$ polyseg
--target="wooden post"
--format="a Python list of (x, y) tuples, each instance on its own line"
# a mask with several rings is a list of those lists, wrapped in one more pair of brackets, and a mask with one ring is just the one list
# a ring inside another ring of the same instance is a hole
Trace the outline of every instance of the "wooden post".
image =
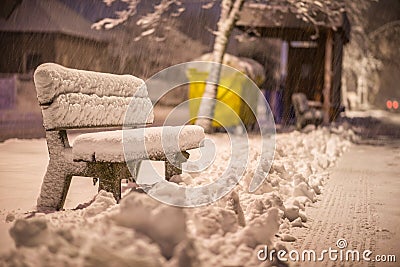
[(325, 49), (325, 55), (324, 76), (324, 89), (323, 93), (324, 97), (323, 107), (324, 111), (324, 121), (323, 119), (324, 124), (328, 124), (330, 120), (330, 105), (331, 107), (330, 98), (331, 94), (332, 74), (332, 53), (333, 39), (332, 30), (328, 29), (326, 38)]
[(341, 35), (338, 31), (333, 34), (333, 51), (332, 72), (333, 70), (332, 77), (332, 89), (331, 87), (332, 93), (331, 104), (333, 107), (333, 113), (331, 117), (334, 121), (338, 117), (340, 112), (343, 105), (343, 101), (344, 99), (342, 91), (342, 73), (343, 51), (343, 41)]

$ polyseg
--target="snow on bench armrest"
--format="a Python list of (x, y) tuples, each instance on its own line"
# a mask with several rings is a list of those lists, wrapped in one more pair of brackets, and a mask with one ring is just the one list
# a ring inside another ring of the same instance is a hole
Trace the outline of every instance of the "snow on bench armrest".
[[(201, 142), (205, 137), (203, 128), (195, 125), (187, 125), (185, 126), (173, 126), (155, 127), (105, 132), (90, 133), (79, 135), (75, 140), (73, 144), (73, 157), (75, 161), (100, 162), (125, 162), (124, 149), (128, 160), (140, 159), (144, 159), (171, 154), (192, 149), (199, 147)], [(123, 144), (125, 141), (125, 147)]]
[(72, 69), (53, 63), (44, 63), (37, 68), (34, 75), (34, 79), (38, 100), (41, 105), (46, 105), (52, 103), (56, 97), (62, 94), (73, 93), (93, 94), (100, 97), (105, 96), (118, 96), (123, 97), (134, 96), (143, 98), (148, 96), (144, 81), (131, 75), (120, 75), (105, 73), (101, 73), (90, 71)]

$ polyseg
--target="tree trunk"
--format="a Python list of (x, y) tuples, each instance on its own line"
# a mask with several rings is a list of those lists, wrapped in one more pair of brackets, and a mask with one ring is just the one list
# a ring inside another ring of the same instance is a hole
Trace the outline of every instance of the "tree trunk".
[(223, 0), (221, 4), (221, 15), (217, 25), (218, 25), (218, 29), (215, 40), (213, 50), (213, 61), (220, 64), (213, 64), (211, 67), (204, 93), (203, 94), (196, 122), (196, 124), (204, 128), (206, 133), (212, 133), (212, 119), (214, 116), (218, 86), (221, 72), (221, 66), (228, 42), (230, 36), (233, 28), (238, 18), (239, 12), (243, 4), (244, 0)]

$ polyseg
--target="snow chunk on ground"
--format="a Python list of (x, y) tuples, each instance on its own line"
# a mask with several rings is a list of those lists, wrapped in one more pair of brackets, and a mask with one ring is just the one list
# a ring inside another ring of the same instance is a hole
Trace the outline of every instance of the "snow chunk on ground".
[(216, 207), (208, 207), (199, 211), (195, 211), (193, 220), (197, 235), (209, 237), (215, 234), (224, 235), (228, 232), (236, 232), (238, 225), (238, 221), (237, 217), (233, 211), (222, 208)]
[(121, 204), (118, 213), (113, 216), (112, 218), (116, 225), (133, 229), (147, 236), (160, 246), (163, 257), (170, 258), (173, 256), (174, 248), (182, 241), (186, 239), (186, 216), (183, 209), (165, 205), (149, 198), (146, 194), (136, 193), (132, 193), (121, 200)]

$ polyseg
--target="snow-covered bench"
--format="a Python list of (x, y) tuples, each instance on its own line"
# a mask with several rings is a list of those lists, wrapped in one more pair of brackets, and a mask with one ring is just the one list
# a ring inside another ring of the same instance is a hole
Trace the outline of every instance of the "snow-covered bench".
[(309, 101), (304, 93), (296, 93), (292, 95), (292, 101), (295, 112), (296, 120), (296, 126), (299, 131), (308, 124), (313, 124), (317, 126), (323, 122), (323, 114), (322, 110), (318, 109), (318, 105), (313, 101)]
[[(46, 63), (39, 66), (35, 71), (34, 78), (38, 101), (42, 110), (43, 120), (50, 160), (43, 181), (40, 194), (37, 203), (38, 210), (47, 210), (62, 209), (72, 177), (77, 176), (94, 177), (99, 178), (99, 190), (103, 189), (112, 193), (118, 201), (121, 195), (120, 181), (131, 176), (127, 164), (138, 167), (141, 160), (147, 159), (165, 161), (165, 175), (166, 179), (181, 173), (180, 164), (186, 161), (189, 155), (186, 150), (198, 148), (204, 137), (204, 132), (202, 128), (195, 125), (170, 127), (158, 127), (142, 128), (153, 122), (152, 104), (148, 96), (143, 80), (130, 75), (118, 75), (71, 69), (52, 63)], [(76, 138), (72, 147), (68, 141), (67, 130), (83, 128), (102, 128), (126, 126), (125, 115), (128, 109), (129, 115), (128, 126), (133, 129), (123, 130), (117, 130), (113, 128), (109, 131), (81, 134)], [(175, 145), (166, 144), (165, 140), (176, 140)], [(128, 140), (129, 149), (123, 146), (123, 141)], [(126, 155), (129, 161), (124, 160)]]

